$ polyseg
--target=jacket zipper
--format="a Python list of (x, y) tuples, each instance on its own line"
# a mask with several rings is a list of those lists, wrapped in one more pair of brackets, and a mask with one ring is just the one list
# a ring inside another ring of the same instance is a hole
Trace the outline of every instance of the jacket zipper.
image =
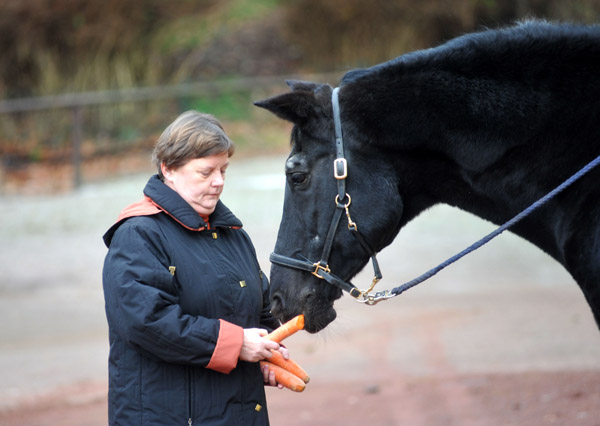
[(191, 367), (188, 367), (188, 390), (187, 388), (188, 394), (188, 420), (187, 422), (188, 426), (192, 426), (193, 423), (192, 418), (192, 372)]

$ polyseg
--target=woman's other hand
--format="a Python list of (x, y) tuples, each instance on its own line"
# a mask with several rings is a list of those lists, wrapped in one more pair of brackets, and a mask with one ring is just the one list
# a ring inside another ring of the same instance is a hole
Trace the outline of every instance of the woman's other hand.
[(270, 370), (268, 365), (262, 365), (261, 368), (263, 375), (264, 383), (275, 387), (275, 386), (279, 388), (279, 389), (283, 389), (284, 386), (276, 381), (275, 372), (271, 370)]
[[(269, 369), (268, 365), (263, 365), (261, 368), (263, 375), (264, 382), (269, 385), (278, 387), (280, 389), (284, 389), (284, 386), (278, 383), (276, 379), (274, 371)], [(281, 344), (278, 350), (286, 360), (289, 359), (289, 351), (283, 346)]]

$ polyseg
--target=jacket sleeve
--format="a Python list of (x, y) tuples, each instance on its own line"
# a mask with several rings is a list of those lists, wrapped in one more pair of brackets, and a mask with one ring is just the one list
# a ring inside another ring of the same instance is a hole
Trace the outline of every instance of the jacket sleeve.
[(114, 235), (103, 267), (103, 284), (108, 322), (110, 327), (124, 340), (148, 356), (172, 363), (201, 365), (227, 374), (236, 366), (243, 340), (243, 328), (226, 321), (184, 314), (180, 307), (174, 281), (169, 269), (169, 259), (159, 233), (151, 226), (141, 226), (140, 223), (153, 224), (152, 218), (133, 218), (122, 224)]

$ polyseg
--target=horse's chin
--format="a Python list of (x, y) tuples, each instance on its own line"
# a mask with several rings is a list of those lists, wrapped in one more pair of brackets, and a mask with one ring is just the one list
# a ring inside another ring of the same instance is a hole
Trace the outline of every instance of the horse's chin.
[(336, 319), (337, 314), (333, 306), (336, 299), (342, 296), (342, 291), (337, 289), (331, 294), (321, 294), (307, 287), (302, 289), (294, 294), (294, 297), (290, 297), (289, 292), (281, 291), (276, 291), (271, 294), (271, 312), (273, 316), (283, 323), (291, 319), (300, 314), (304, 314), (304, 330), (310, 333), (316, 333), (320, 331)]
[(291, 311), (283, 312), (275, 303), (275, 307), (272, 311), (273, 315), (280, 321), (283, 323), (302, 313), (304, 316), (304, 330), (310, 333), (316, 333), (322, 330), (333, 321), (336, 319), (337, 314), (332, 304), (326, 303), (320, 303), (317, 305), (312, 305), (306, 306), (299, 311)]
[(310, 333), (316, 333), (320, 331), (336, 319), (337, 314), (332, 304), (314, 306), (308, 306), (304, 311), (304, 320), (305, 330)]

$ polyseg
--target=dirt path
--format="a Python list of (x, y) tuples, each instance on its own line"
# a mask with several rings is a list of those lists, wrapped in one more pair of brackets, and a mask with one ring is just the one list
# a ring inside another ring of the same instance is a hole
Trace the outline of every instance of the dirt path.
[[(507, 374), (486, 374), (443, 377), (411, 378), (391, 375), (387, 379), (378, 381), (358, 381), (314, 383), (302, 394), (292, 394), (286, 390), (268, 389), (270, 418), (273, 425), (299, 426), (304, 425), (385, 426), (390, 425), (431, 426), (487, 426), (491, 425), (540, 426), (549, 425), (600, 426), (600, 372), (588, 372), (531, 372)], [(50, 425), (73, 426), (101, 426), (107, 424), (106, 401), (96, 390), (90, 391), (98, 396), (88, 401), (71, 401), (64, 396), (82, 391), (81, 387), (57, 391), (55, 399), (18, 409), (0, 416), (0, 424), (18, 426), (43, 426)], [(324, 381), (322, 376), (314, 380)]]

